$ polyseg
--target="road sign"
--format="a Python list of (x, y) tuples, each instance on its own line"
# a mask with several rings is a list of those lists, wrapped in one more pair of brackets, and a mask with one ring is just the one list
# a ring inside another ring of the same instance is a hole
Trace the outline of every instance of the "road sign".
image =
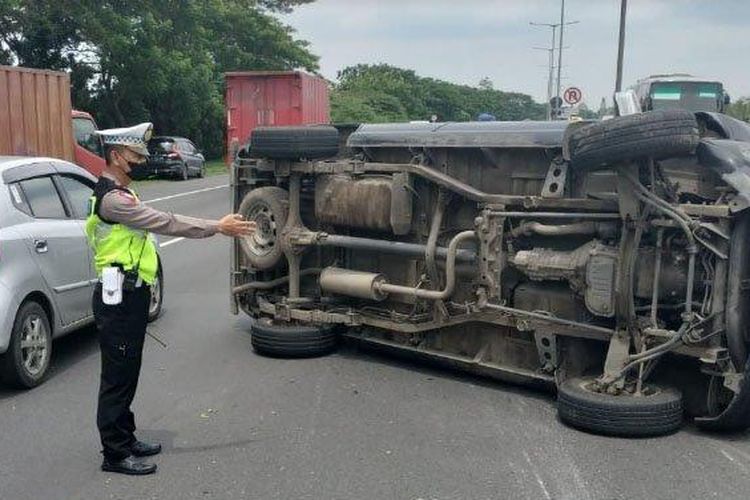
[(562, 105), (562, 99), (559, 97), (555, 96), (550, 99), (550, 104), (553, 110), (555, 110), (559, 109)]
[(582, 93), (580, 89), (576, 87), (568, 87), (564, 92), (563, 97), (566, 103), (573, 105), (577, 104), (582, 99)]

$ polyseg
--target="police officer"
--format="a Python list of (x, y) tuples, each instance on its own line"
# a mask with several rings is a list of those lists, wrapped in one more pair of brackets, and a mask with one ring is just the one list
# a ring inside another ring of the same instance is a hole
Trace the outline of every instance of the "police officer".
[(98, 131), (105, 145), (106, 167), (94, 189), (86, 226), (87, 237), (95, 255), (95, 267), (100, 279), (93, 296), (93, 309), (99, 336), (101, 355), (101, 376), (98, 400), (97, 423), (103, 449), (102, 470), (133, 475), (143, 475), (155, 472), (156, 465), (135, 459), (157, 454), (162, 450), (159, 444), (140, 441), (135, 436), (136, 425), (130, 407), (135, 394), (139, 376), (150, 301), (150, 287), (155, 280), (159, 263), (152, 233), (191, 238), (205, 238), (219, 233), (233, 237), (251, 234), (255, 223), (243, 221), (240, 215), (230, 214), (217, 221), (200, 219), (162, 212), (143, 204), (128, 186), (131, 180), (129, 174), (148, 157), (147, 143), (152, 134), (152, 124), (144, 123), (133, 127)]

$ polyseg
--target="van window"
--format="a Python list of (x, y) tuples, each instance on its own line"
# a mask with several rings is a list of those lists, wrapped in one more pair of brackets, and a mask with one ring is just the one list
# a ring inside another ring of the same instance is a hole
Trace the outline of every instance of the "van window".
[(94, 133), (97, 129), (93, 121), (84, 117), (73, 118), (73, 126), (76, 142), (82, 147), (96, 155), (104, 158), (103, 148), (99, 136)]

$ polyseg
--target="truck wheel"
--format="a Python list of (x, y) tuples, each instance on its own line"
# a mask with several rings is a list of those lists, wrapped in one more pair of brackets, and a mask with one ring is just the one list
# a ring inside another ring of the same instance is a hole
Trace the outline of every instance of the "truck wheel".
[(641, 397), (628, 394), (612, 395), (594, 392), (590, 388), (594, 381), (594, 377), (579, 377), (566, 380), (558, 388), (558, 415), (563, 422), (573, 427), (597, 434), (634, 437), (656, 436), (674, 432), (682, 426), (683, 410), (681, 393), (676, 389), (651, 385), (646, 386)]
[(686, 110), (671, 109), (654, 111), (618, 117), (584, 126), (571, 133), (569, 142), (571, 165), (578, 168), (592, 168), (649, 157), (656, 159), (692, 154), (700, 141), (698, 127), (694, 114)]
[(250, 139), (250, 155), (254, 158), (283, 159), (293, 160), (325, 158), (334, 156), (338, 154), (339, 142), (338, 130), (331, 126), (288, 126), (284, 127), (259, 127), (253, 130)]
[(46, 312), (42, 306), (36, 302), (32, 301), (23, 304), (20, 308), (16, 317), (11, 334), (10, 342), (7, 352), (0, 357), (0, 373), (5, 383), (15, 388), (29, 389), (38, 385), (43, 381), (49, 367), (52, 349), (52, 338), (49, 320)]
[(258, 318), (251, 327), (251, 343), (256, 353), (265, 356), (283, 358), (300, 358), (321, 356), (334, 351), (338, 343), (338, 337), (334, 329), (329, 326), (322, 326), (283, 324), (278, 324), (267, 318)]
[(258, 227), (252, 235), (238, 239), (246, 258), (254, 268), (261, 270), (271, 269), (277, 265), (283, 256), (283, 252), (279, 239), (282, 230), (285, 226), (288, 214), (288, 192), (278, 187), (264, 187), (251, 190), (243, 199), (238, 211), (248, 221), (254, 221)]

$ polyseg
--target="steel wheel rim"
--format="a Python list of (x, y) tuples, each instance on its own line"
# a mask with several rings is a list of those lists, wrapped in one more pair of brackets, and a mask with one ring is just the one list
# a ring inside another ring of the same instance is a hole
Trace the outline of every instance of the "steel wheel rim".
[(161, 299), (161, 280), (159, 276), (157, 276), (150, 290), (149, 316), (153, 316), (157, 312), (160, 305)]
[[(652, 397), (661, 394), (662, 390), (659, 386), (653, 386), (644, 383), (643, 385), (641, 394), (637, 396), (635, 394), (631, 393), (626, 390), (617, 395), (617, 397), (640, 397), (638, 398)], [(583, 380), (579, 385), (580, 388), (586, 392), (592, 394), (605, 395), (609, 395), (608, 393), (595, 390), (596, 381), (587, 380)]]
[(257, 229), (252, 235), (245, 237), (249, 248), (252, 253), (259, 256), (269, 255), (276, 244), (277, 232), (277, 226), (275, 217), (269, 206), (264, 203), (259, 203), (252, 207), (248, 214), (247, 219), (256, 223)]
[(37, 376), (44, 371), (49, 355), (49, 344), (50, 340), (47, 334), (45, 325), (41, 317), (37, 315), (30, 315), (24, 321), (21, 331), (21, 354), (23, 365), (28, 374), (32, 376)]

